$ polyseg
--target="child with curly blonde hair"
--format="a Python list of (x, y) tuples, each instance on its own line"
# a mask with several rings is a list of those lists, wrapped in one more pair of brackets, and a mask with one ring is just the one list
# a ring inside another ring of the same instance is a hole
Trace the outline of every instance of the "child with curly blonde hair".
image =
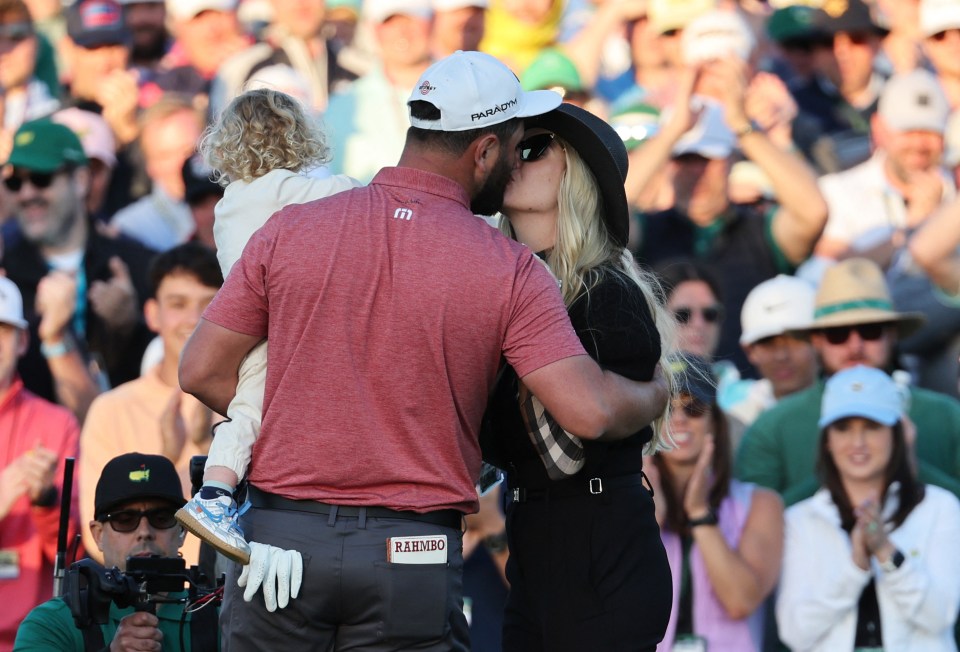
[[(359, 181), (343, 175), (330, 176), (322, 166), (330, 157), (325, 137), (315, 121), (298, 101), (283, 93), (268, 89), (247, 91), (233, 100), (201, 139), (200, 151), (226, 192), (215, 208), (214, 234), (219, 262), (225, 277), (239, 258), (248, 240), (274, 213), (287, 205), (304, 203), (363, 185)], [(233, 494), (250, 461), (252, 448), (260, 432), (268, 345), (264, 340), (245, 357), (240, 369), (236, 395), (226, 411), (229, 420), (219, 425), (209, 451), (201, 490), (176, 515), (183, 526), (228, 557), (242, 564), (249, 563), (250, 548), (236, 522), (238, 511)]]

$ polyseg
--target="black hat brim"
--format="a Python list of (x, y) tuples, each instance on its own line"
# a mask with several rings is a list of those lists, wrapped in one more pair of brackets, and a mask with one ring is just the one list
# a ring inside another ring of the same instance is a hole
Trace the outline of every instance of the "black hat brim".
[(628, 168), (628, 155), (622, 139), (607, 122), (586, 110), (569, 103), (563, 103), (557, 109), (533, 118), (527, 118), (527, 127), (538, 127), (550, 130), (572, 146), (584, 161), (595, 177), (603, 207), (603, 214), (607, 228), (615, 242), (622, 247), (626, 247), (629, 233), (629, 209), (624, 185)]

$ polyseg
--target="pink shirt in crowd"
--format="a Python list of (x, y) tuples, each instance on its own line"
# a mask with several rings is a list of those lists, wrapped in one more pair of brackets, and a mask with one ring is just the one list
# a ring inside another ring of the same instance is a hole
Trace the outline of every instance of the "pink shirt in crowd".
[[(26, 494), (20, 497), (0, 524), (0, 553), (4, 555), (0, 565), (0, 652), (12, 650), (17, 629), (21, 621), (34, 606), (53, 597), (53, 568), (59, 528), (60, 497), (65, 458), (78, 456), (79, 426), (70, 411), (35, 396), (24, 388), (21, 380), (17, 379), (0, 399), (0, 469), (5, 469), (15, 460), (40, 445), (57, 453), (59, 460), (54, 483), (58, 490), (58, 501), (53, 507), (34, 507)], [(67, 543), (72, 546), (78, 518), (78, 496), (75, 482), (72, 494), (72, 516)]]

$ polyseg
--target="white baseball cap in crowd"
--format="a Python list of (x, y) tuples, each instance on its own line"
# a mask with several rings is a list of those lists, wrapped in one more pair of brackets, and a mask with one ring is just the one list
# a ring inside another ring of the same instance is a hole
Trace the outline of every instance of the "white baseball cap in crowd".
[(891, 128), (900, 131), (924, 131), (944, 134), (950, 110), (948, 99), (934, 73), (918, 68), (909, 72), (895, 75), (887, 81), (881, 93), (878, 105), (878, 114)]
[(440, 131), (463, 131), (491, 126), (515, 118), (524, 118), (546, 113), (558, 107), (563, 98), (553, 90), (523, 91), (519, 79), (507, 66), (491, 55), (475, 51), (458, 51), (431, 65), (419, 79), (408, 100), (408, 105), (415, 101), (425, 101), (436, 107), (441, 115), (440, 120), (427, 120), (410, 117), (410, 125), (422, 129)]
[(821, 405), (821, 415), (818, 424), (821, 429), (841, 419), (851, 417), (865, 418), (887, 426), (893, 426), (902, 418), (902, 399), (900, 391), (891, 376), (879, 369), (858, 365), (836, 373), (826, 382)]
[(759, 284), (750, 291), (741, 310), (741, 321), (742, 333), (740, 339), (741, 345), (749, 345), (765, 338), (783, 334), (788, 332), (808, 329), (813, 321), (816, 290), (810, 283), (796, 277), (781, 274)]
[(692, 65), (722, 58), (732, 55), (744, 61), (749, 59), (756, 46), (756, 39), (750, 27), (739, 13), (733, 11), (715, 10), (699, 16), (690, 22), (682, 32), (681, 45), (684, 61)]
[[(736, 137), (726, 124), (722, 106), (714, 99), (695, 95), (691, 100), (694, 110), (700, 109), (700, 114), (696, 124), (681, 137), (674, 146), (671, 156), (676, 157), (686, 154), (696, 154), (709, 159), (725, 159), (731, 155), (736, 145)], [(669, 108), (661, 114), (661, 122), (665, 122), (672, 112)]]
[(921, 0), (919, 8), (919, 20), (921, 33), (926, 38), (950, 29), (960, 28), (960, 0)]
[(716, 8), (718, 0), (650, 0), (647, 10), (652, 29), (657, 35), (676, 30), (681, 30), (691, 23), (695, 18)]
[(24, 317), (23, 308), (22, 296), (19, 290), (13, 281), (0, 275), (0, 323), (4, 323), (9, 324), (21, 329), (27, 328), (28, 324)]
[(56, 112), (50, 117), (54, 122), (64, 125), (71, 129), (80, 140), (85, 153), (88, 159), (97, 159), (112, 169), (116, 164), (116, 140), (111, 129), (105, 120), (99, 114), (74, 107), (70, 107)]
[(165, 5), (168, 17), (174, 20), (190, 20), (202, 12), (210, 10), (214, 11), (227, 12), (235, 11), (238, 6), (238, 0), (165, 0)]
[(363, 0), (362, 7), (363, 16), (374, 23), (382, 23), (392, 16), (399, 14), (424, 19), (432, 18), (433, 10), (431, 0)]

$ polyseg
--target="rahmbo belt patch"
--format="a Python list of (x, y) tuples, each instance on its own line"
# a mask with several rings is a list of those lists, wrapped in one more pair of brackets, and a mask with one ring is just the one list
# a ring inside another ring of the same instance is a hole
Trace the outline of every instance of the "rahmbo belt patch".
[(428, 535), (426, 536), (392, 537), (387, 539), (387, 562), (401, 564), (432, 564), (447, 563), (447, 535)]

